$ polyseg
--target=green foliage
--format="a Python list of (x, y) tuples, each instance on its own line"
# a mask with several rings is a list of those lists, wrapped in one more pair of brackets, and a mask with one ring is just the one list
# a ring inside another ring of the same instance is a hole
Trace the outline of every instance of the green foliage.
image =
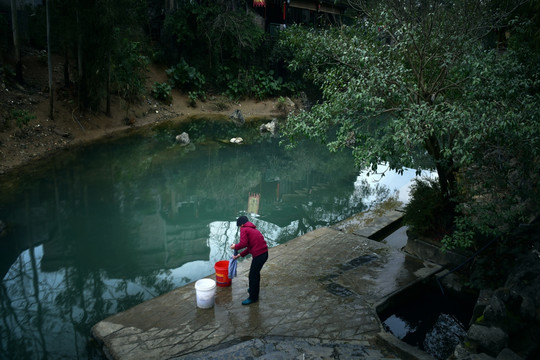
[(421, 143), (420, 136), (410, 137), (411, 130), (401, 135), (408, 137), (408, 148), (398, 151), (394, 148), (398, 143), (390, 138), (394, 132), (386, 114), (394, 111), (398, 113), (401, 107), (408, 106), (407, 86), (391, 85), (405, 80), (411, 75), (401, 64), (390, 61), (391, 54), (379, 45), (377, 29), (358, 27), (333, 28), (318, 32), (311, 31), (300, 27), (293, 27), (286, 32), (282, 41), (290, 45), (295, 57), (290, 63), (291, 70), (304, 72), (307, 79), (320, 87), (325, 101), (314, 106), (310, 112), (303, 112), (289, 119), (284, 132), (293, 141), (300, 136), (306, 136), (328, 143), (330, 150), (348, 146), (354, 143), (353, 152), (358, 166), (363, 168), (377, 165), (384, 160), (389, 161), (392, 167), (411, 166), (414, 158), (419, 156), (417, 150)]
[(280, 96), (277, 100), (277, 104), (276, 106), (278, 110), (279, 111), (285, 114), (286, 114), (287, 105), (286, 100), (283, 96)]
[[(51, 33), (53, 52), (64, 55), (75, 68), (78, 96), (80, 108), (87, 110), (96, 110), (100, 108), (105, 98), (110, 95), (110, 91), (115, 91), (123, 97), (127, 102), (132, 101), (142, 92), (140, 67), (145, 62), (143, 58), (142, 31), (141, 25), (145, 23), (146, 0), (120, 0), (112, 1), (108, 0), (75, 2), (67, 0), (55, 0), (50, 3), (51, 23)], [(40, 34), (45, 34), (45, 29), (40, 27)], [(133, 71), (131, 75), (134, 79), (129, 79), (129, 71)]]
[(221, 73), (220, 79), (218, 79), (219, 83), (226, 89), (224, 93), (230, 98), (235, 100), (247, 97), (252, 97), (261, 100), (268, 97), (275, 96), (281, 93), (285, 90), (285, 86), (281, 77), (276, 78), (273, 70), (259, 70), (253, 67), (246, 69), (240, 69), (236, 74), (230, 67), (223, 67)]
[(515, 266), (517, 257), (523, 253), (523, 243), (514, 243), (500, 239), (497, 243), (491, 246), (476, 259), (474, 268), (470, 276), (470, 282), (471, 286), (478, 289), (487, 288), (495, 288), (503, 286), (511, 269)]
[(231, 99), (237, 100), (242, 98), (248, 93), (248, 89), (246, 85), (242, 82), (238, 80), (234, 79), (236, 80), (232, 80), (227, 83), (226, 88), (225, 94)]
[(190, 66), (184, 59), (180, 59), (182, 60), (174, 67), (167, 69), (166, 72), (169, 78), (169, 82), (171, 85), (173, 87), (184, 90), (202, 90), (206, 83), (205, 76), (194, 67)]
[[(197, 73), (204, 76), (213, 86), (212, 90), (221, 92), (232, 99), (251, 97), (261, 99), (281, 93), (294, 91), (298, 86), (296, 82), (285, 82), (280, 73), (283, 69), (280, 54), (284, 53), (280, 48), (275, 47), (279, 54), (273, 54), (275, 42), (267, 37), (262, 29), (258, 26), (252, 14), (244, 12), (244, 4), (238, 0), (228, 2), (208, 2), (203, 5), (189, 2), (181, 4), (177, 11), (167, 15), (164, 26), (163, 36), (176, 42), (176, 46), (172, 47), (170, 42), (164, 49), (170, 62), (178, 63), (175, 68), (170, 69), (172, 80), (171, 84), (186, 91), (200, 91), (203, 87), (196, 84), (198, 75), (188, 76), (189, 68), (197, 69)], [(186, 83), (191, 85), (186, 88)]]
[(161, 101), (170, 101), (171, 97), (171, 87), (168, 83), (164, 83), (154, 82), (151, 92), (153, 97)]
[(246, 95), (249, 91), (249, 87), (247, 79), (245, 77), (247, 71), (242, 71), (234, 69), (228, 66), (221, 66), (218, 72), (220, 74), (216, 78), (217, 86), (225, 90), (222, 92), (228, 97), (235, 100), (240, 99)]
[(183, 58), (182, 60), (174, 67), (167, 69), (166, 72), (169, 78), (169, 83), (174, 87), (183, 90), (188, 91), (188, 95), (190, 100), (190, 106), (195, 106), (197, 100), (206, 100), (206, 94), (204, 87), (206, 83), (205, 76), (194, 67), (190, 66)]
[(163, 31), (165, 37), (170, 37), (176, 39), (177, 47), (169, 50), (169, 54), (176, 50), (180, 58), (185, 58), (188, 62), (193, 64), (197, 63), (197, 67), (208, 69), (217, 68), (227, 62), (234, 63), (244, 66), (250, 63), (253, 59), (264, 38), (264, 31), (256, 25), (253, 17), (245, 11), (243, 4), (238, 1), (229, 1), (225, 2), (207, 2), (200, 4), (193, 2), (185, 2), (180, 4), (178, 10), (166, 17)]
[(526, 223), (538, 210), (540, 194), (537, 185), (539, 181), (540, 165), (538, 161), (540, 154), (540, 129), (538, 125), (540, 97), (540, 74), (537, 67), (530, 67), (520, 60), (521, 55), (509, 48), (504, 54), (485, 56), (482, 61), (483, 71), (478, 77), (469, 93), (477, 94), (474, 103), (477, 107), (476, 113), (481, 114), (477, 121), (470, 122), (468, 130), (471, 134), (469, 141), (463, 144), (462, 153), (471, 159), (466, 166), (462, 167), (459, 178), (460, 191), (457, 199), (459, 203), (457, 210), (460, 215), (456, 222), (456, 230), (453, 236), (445, 239), (445, 244), (448, 248), (468, 246), (477, 246), (482, 243), (476, 239), (493, 238), (507, 234), (521, 223)]
[(254, 73), (254, 79), (253, 83), (252, 92), (255, 97), (256, 98), (261, 100), (267, 97), (275, 95), (279, 93), (282, 89), (282, 85), (283, 81), (280, 77), (274, 79), (274, 74), (273, 70), (267, 71), (262, 70)]
[(36, 116), (32, 114), (27, 110), (17, 109), (15, 109), (11, 111), (11, 117), (15, 122), (17, 126), (21, 129), (27, 125), (30, 121), (36, 118)]
[[(388, 0), (383, 2), (361, 3), (366, 17), (352, 25), (315, 31), (296, 26), (288, 28), (281, 40), (283, 46), (288, 46), (293, 57), (289, 62), (289, 69), (302, 73), (320, 89), (323, 99), (309, 110), (290, 116), (283, 131), (292, 143), (304, 136), (325, 142), (331, 151), (350, 147), (358, 166), (375, 168), (384, 161), (393, 169), (411, 167), (421, 171), (427, 167), (437, 171), (441, 197), (447, 205), (457, 204), (456, 231), (452, 246), (476, 246), (482, 235), (506, 233), (528, 214), (538, 211), (538, 168), (540, 129), (537, 122), (540, 117), (540, 76), (535, 56), (525, 59), (510, 47), (503, 54), (497, 49), (484, 47), (481, 30), (487, 34), (494, 24), (510, 20), (506, 15), (514, 8), (505, 9), (500, 3), (489, 1), (474, 5), (467, 1), (456, 1), (451, 8), (439, 2), (410, 6), (399, 1)], [(512, 26), (516, 29), (522, 23), (514, 21)]]
[(205, 101), (206, 99), (206, 94), (205, 92), (201, 90), (202, 91), (188, 91), (189, 105), (193, 107), (197, 106), (196, 105), (196, 101), (199, 100)]
[(113, 77), (113, 86), (123, 99), (130, 103), (133, 102), (145, 92), (145, 79), (148, 63), (147, 57), (141, 54), (141, 44), (130, 40), (126, 38), (122, 38), (118, 41), (120, 44), (113, 63), (114, 64), (112, 73)]
[(195, 107), (196, 105), (196, 101), (198, 97), (196, 92), (188, 92), (189, 104), (190, 106)]
[(442, 196), (439, 183), (435, 180), (431, 179), (426, 179), (420, 180), (416, 179), (411, 186), (410, 199), (409, 203), (405, 207), (404, 224), (409, 225), (412, 231), (418, 235), (436, 240), (441, 240), (445, 234), (450, 232), (452, 225), (453, 216), (452, 209)]

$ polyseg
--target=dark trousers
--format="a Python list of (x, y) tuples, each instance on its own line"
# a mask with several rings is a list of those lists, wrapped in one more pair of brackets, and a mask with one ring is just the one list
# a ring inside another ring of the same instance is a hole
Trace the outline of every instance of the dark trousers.
[(249, 277), (249, 291), (250, 295), (249, 298), (254, 301), (257, 301), (259, 297), (260, 283), (260, 272), (263, 266), (268, 258), (268, 251), (256, 257), (253, 257), (250, 268)]

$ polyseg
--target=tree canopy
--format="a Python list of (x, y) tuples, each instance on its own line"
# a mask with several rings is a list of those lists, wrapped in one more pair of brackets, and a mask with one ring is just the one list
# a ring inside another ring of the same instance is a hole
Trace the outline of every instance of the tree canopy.
[[(436, 169), (438, 176), (442, 201), (447, 204), (447, 211), (458, 213), (455, 236), (447, 241), (448, 246), (473, 246), (473, 234), (492, 236), (505, 231), (496, 222), (496, 210), (504, 210), (509, 228), (524, 218), (532, 205), (536, 207), (534, 177), (538, 173), (539, 109), (538, 54), (530, 51), (516, 35), (531, 23), (514, 15), (520, 4), (531, 5), (528, 1), (517, 2), (493, 1), (480, 2), (460, 1), (410, 1), (387, 0), (379, 2), (355, 1), (359, 15), (353, 25), (317, 30), (294, 26), (288, 30), (282, 40), (283, 44), (294, 50), (294, 57), (289, 65), (292, 70), (300, 71), (320, 89), (323, 98), (310, 109), (288, 118), (285, 134), (294, 142), (300, 135), (315, 138), (327, 143), (330, 150), (350, 148), (359, 166), (375, 168), (384, 161), (393, 169), (400, 170), (404, 167)], [(499, 196), (512, 204), (510, 208), (501, 205)], [(473, 168), (476, 176), (472, 178), (469, 173)]]

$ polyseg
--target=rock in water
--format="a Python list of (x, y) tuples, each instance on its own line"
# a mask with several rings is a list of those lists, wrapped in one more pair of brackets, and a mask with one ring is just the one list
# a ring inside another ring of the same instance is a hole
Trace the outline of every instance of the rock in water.
[(230, 116), (230, 118), (239, 126), (241, 126), (245, 124), (245, 119), (243, 115), (239, 109), (236, 109)]
[(190, 144), (190, 140), (189, 135), (185, 132), (184, 132), (179, 135), (176, 136), (176, 141), (183, 146)]
[(276, 132), (278, 128), (278, 120), (274, 118), (271, 122), (264, 124), (260, 126), (260, 132), (268, 132), (274, 135)]

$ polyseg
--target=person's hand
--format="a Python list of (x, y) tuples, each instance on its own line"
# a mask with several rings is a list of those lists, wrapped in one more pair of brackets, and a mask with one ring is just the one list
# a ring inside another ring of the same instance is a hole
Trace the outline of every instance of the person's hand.
[(240, 256), (240, 254), (236, 255), (233, 255), (233, 259), (235, 260), (239, 258)]
[(233, 244), (229, 247), (234, 250), (235, 248), (235, 244)]

